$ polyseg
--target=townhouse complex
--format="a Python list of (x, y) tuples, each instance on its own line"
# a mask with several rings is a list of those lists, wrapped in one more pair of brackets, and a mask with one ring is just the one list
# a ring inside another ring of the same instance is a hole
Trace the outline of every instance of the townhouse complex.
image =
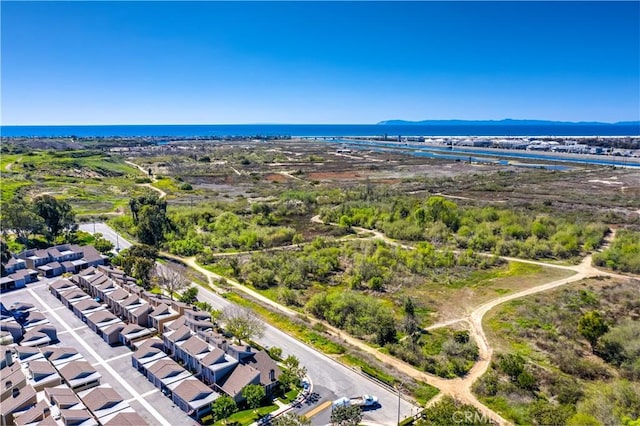
[[(3, 289), (24, 287), (26, 280), (16, 280), (16, 271), (24, 271), (17, 275), (37, 281), (40, 277), (49, 278), (44, 287), (62, 304), (58, 309), (68, 309), (107, 344), (113, 346), (123, 345), (131, 349), (131, 374), (126, 380), (144, 377), (185, 413), (197, 421), (211, 412), (213, 402), (222, 395), (228, 395), (238, 403), (244, 402), (243, 389), (249, 385), (263, 386), (268, 396), (273, 394), (282, 371), (266, 351), (256, 349), (248, 345), (236, 345), (215, 327), (210, 314), (195, 307), (145, 290), (123, 272), (105, 264), (106, 258), (90, 246), (60, 245), (48, 249), (27, 251), (12, 257), (4, 265), (7, 274), (3, 278)], [(3, 305), (0, 326), (2, 369), (1, 425), (50, 425), (147, 424), (108, 384), (101, 383), (101, 375), (74, 348), (53, 346), (58, 342), (56, 329), (42, 313), (31, 304), (19, 302), (7, 307)]]
[(134, 351), (131, 357), (132, 366), (158, 388), (178, 406), (192, 417), (198, 419), (210, 413), (213, 401), (223, 394), (230, 396), (238, 403), (243, 401), (242, 391), (249, 384), (264, 386), (267, 395), (272, 395), (282, 371), (265, 350), (259, 350), (247, 345), (235, 345), (215, 329), (210, 314), (185, 303), (146, 291), (121, 271), (112, 267), (103, 265), (95, 267), (90, 267), (68, 278), (62, 278), (49, 285), (49, 291), (109, 345), (126, 345)]
[(0, 291), (22, 288), (27, 284), (38, 280), (38, 275), (48, 278), (57, 276), (67, 273), (77, 273), (84, 268), (106, 264), (107, 256), (101, 254), (93, 246), (81, 246), (74, 244), (62, 244), (46, 249), (37, 249), (27, 250), (17, 255), (12, 255), (3, 266), (3, 273), (0, 279)]

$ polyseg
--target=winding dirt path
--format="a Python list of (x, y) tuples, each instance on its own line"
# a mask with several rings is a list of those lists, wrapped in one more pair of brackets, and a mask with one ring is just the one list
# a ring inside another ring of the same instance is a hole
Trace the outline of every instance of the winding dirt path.
[[(469, 315), (432, 325), (427, 330), (449, 326), (463, 321), (469, 325), (470, 333), (477, 343), (479, 350), (479, 359), (467, 375), (461, 378), (445, 379), (421, 371), (407, 363), (384, 353), (326, 323), (321, 322), (331, 334), (348, 344), (372, 355), (381, 361), (390, 365), (405, 374), (428, 383), (440, 389), (441, 393), (430, 401), (432, 405), (443, 395), (450, 395), (461, 401), (472, 405), (485, 415), (501, 425), (511, 423), (478, 400), (471, 391), (473, 383), (485, 373), (491, 362), (493, 350), (487, 339), (482, 323), (484, 316), (492, 309), (506, 302), (563, 286), (589, 277), (606, 276), (621, 278), (629, 278), (629, 276), (598, 270), (591, 265), (591, 255), (587, 255), (579, 265), (569, 266), (509, 257), (500, 257), (506, 260), (576, 271), (572, 276), (543, 284), (492, 300), (476, 308)], [(221, 280), (267, 305), (290, 316), (296, 317), (299, 313), (268, 298), (236, 281), (207, 270), (197, 263), (195, 257), (186, 258), (162, 252), (162, 255), (182, 262), (206, 276), (211, 287), (218, 292), (224, 291), (215, 285), (214, 280)], [(369, 234), (374, 238), (382, 240), (391, 245), (408, 249), (415, 248), (394, 241), (379, 231), (356, 227), (352, 227), (358, 235)], [(165, 192), (148, 184), (141, 184), (160, 193), (161, 197), (166, 197)], [(310, 219), (315, 223), (324, 223), (317, 214)], [(615, 236), (615, 229), (605, 241), (605, 247)], [(134, 163), (125, 161), (129, 164), (148, 174), (142, 167)], [(311, 319), (312, 325), (321, 321)], [(229, 253), (225, 255), (237, 255), (241, 253)]]
[[(493, 350), (489, 343), (482, 325), (483, 318), (492, 309), (506, 302), (553, 289), (590, 277), (604, 276), (627, 279), (631, 276), (600, 270), (592, 266), (592, 257), (588, 254), (579, 265), (570, 266), (503, 256), (499, 256), (505, 260), (575, 271), (574, 275), (530, 288), (508, 295), (502, 296), (483, 304), (472, 311), (469, 315), (434, 324), (424, 330), (431, 330), (448, 326), (462, 322), (469, 324), (470, 334), (479, 346), (479, 359), (471, 370), (463, 378), (445, 379), (419, 371), (412, 366), (400, 360), (382, 353), (358, 340), (343, 334), (338, 330), (331, 328), (333, 332), (352, 345), (375, 356), (382, 361), (388, 363), (404, 373), (420, 379), (440, 389), (440, 396), (447, 394), (463, 402), (474, 405), (481, 413), (502, 425), (511, 423), (478, 400), (471, 390), (473, 383), (485, 373), (491, 362)], [(358, 234), (367, 233), (392, 245), (409, 249), (414, 248), (396, 242), (378, 231), (357, 227), (352, 227)], [(605, 238), (601, 250), (605, 249), (615, 237), (615, 228)], [(325, 223), (320, 220), (320, 216), (316, 215), (310, 219), (315, 223)], [(433, 398), (428, 405), (438, 402), (439, 398)]]
[[(159, 194), (159, 198), (165, 198), (167, 194), (166, 192), (159, 188), (155, 187), (150, 183), (145, 183), (143, 184), (136, 184), (139, 186), (146, 187), (158, 193)], [(137, 168), (146, 176), (151, 178), (151, 179), (154, 183), (158, 181), (157, 180), (154, 175), (149, 176), (147, 170), (146, 170), (141, 166), (137, 164), (127, 160), (125, 160), (125, 163)]]

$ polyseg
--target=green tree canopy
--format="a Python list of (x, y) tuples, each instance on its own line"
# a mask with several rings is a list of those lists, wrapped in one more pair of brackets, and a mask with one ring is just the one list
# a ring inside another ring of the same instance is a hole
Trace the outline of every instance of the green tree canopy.
[(605, 321), (600, 312), (596, 311), (588, 311), (579, 319), (578, 326), (578, 332), (590, 343), (592, 351), (594, 351), (596, 347), (599, 338), (608, 331), (608, 326)]
[(265, 398), (266, 394), (264, 387), (258, 384), (249, 384), (243, 388), (242, 392), (242, 396), (246, 399), (248, 405), (251, 409), (255, 409), (259, 407), (261, 403), (261, 401)]
[(332, 425), (337, 426), (355, 426), (359, 425), (361, 421), (363, 416), (362, 411), (360, 407), (351, 405), (352, 406), (341, 406), (333, 408), (330, 419)]
[(75, 222), (75, 215), (69, 203), (63, 200), (59, 200), (52, 196), (48, 195), (42, 195), (35, 198), (33, 204), (35, 213), (43, 219), (46, 229), (46, 237), (49, 243), (64, 231), (74, 231), (78, 228)]
[(235, 336), (239, 345), (242, 340), (248, 340), (252, 338), (261, 336), (264, 330), (264, 322), (251, 311), (237, 306), (230, 306), (224, 309), (222, 317), (225, 326), (225, 330)]
[(277, 417), (271, 422), (273, 426), (311, 426), (311, 420), (299, 415), (295, 413), (287, 413)]
[(151, 274), (154, 268), (155, 262), (157, 255), (157, 249), (147, 245), (136, 244), (129, 248), (121, 251), (119, 258), (115, 263), (119, 263), (125, 273), (137, 279), (139, 285), (140, 285), (146, 289), (151, 289)]
[(131, 199), (129, 203), (133, 218), (134, 223), (136, 226), (136, 236), (141, 243), (153, 246), (157, 246), (164, 241), (164, 232), (169, 229), (169, 221), (166, 213), (167, 205), (166, 201), (153, 192), (150, 192), (145, 194)]
[(2, 215), (0, 221), (2, 229), (12, 231), (20, 242), (27, 244), (30, 235), (41, 233), (45, 230), (45, 220), (37, 214), (33, 205), (21, 198), (16, 197), (11, 201), (2, 205)]
[(216, 420), (222, 420), (225, 424), (229, 416), (236, 412), (238, 408), (234, 399), (227, 395), (223, 395), (214, 401), (212, 407), (212, 411), (214, 416)]
[(417, 426), (449, 426), (453, 425), (470, 426), (487, 426), (495, 424), (491, 420), (482, 415), (474, 406), (468, 404), (464, 404), (447, 395), (424, 411), (421, 418), (416, 423)]
[(280, 385), (286, 389), (290, 389), (294, 386), (299, 385), (301, 380), (305, 377), (307, 372), (306, 367), (300, 365), (299, 359), (293, 355), (289, 355), (282, 363), (283, 370), (281, 375), (279, 379)]
[(196, 302), (198, 293), (198, 288), (193, 286), (191, 286), (185, 290), (182, 294), (179, 299), (180, 302), (192, 304)]
[(94, 240), (93, 245), (100, 253), (105, 254), (109, 254), (114, 247), (114, 244), (110, 241), (103, 237), (102, 233), (95, 233), (94, 236)]

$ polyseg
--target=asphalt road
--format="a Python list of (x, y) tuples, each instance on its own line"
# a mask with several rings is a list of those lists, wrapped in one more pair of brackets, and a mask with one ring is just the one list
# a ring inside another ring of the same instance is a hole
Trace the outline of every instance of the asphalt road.
[(102, 234), (104, 238), (110, 241), (114, 244), (116, 250), (129, 248), (133, 244), (127, 240), (117, 233), (114, 230), (104, 223), (97, 222), (95, 223), (88, 223), (80, 224), (79, 229), (86, 232), (92, 233), (96, 232)]
[[(364, 411), (363, 421), (371, 424), (392, 425), (397, 424), (398, 416), (398, 403), (400, 407), (400, 418), (402, 419), (417, 412), (417, 408), (401, 398), (399, 402), (397, 393), (376, 383), (295, 339), (274, 327), (266, 325), (264, 334), (261, 338), (255, 339), (258, 343), (266, 347), (277, 347), (282, 348), (284, 357), (290, 354), (295, 355), (306, 368), (313, 387), (315, 397), (294, 409), (298, 414), (303, 414), (328, 401), (332, 401), (341, 397), (352, 397), (367, 394), (377, 396), (380, 403), (378, 408)], [(232, 304), (217, 294), (199, 286), (198, 300), (210, 303), (215, 309), (222, 309)], [(95, 223), (95, 230), (115, 244), (117, 239), (121, 249), (132, 245), (104, 223)], [(328, 408), (313, 416), (311, 420), (314, 425), (324, 425), (329, 423), (330, 408)], [(93, 232), (94, 224), (82, 224), (81, 229), (88, 232)]]

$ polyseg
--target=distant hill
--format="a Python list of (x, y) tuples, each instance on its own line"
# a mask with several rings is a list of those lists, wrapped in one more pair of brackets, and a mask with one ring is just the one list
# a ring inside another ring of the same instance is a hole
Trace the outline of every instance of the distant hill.
[(505, 125), (512, 126), (516, 125), (536, 126), (541, 125), (545, 126), (552, 125), (611, 125), (640, 125), (640, 121), (629, 121), (613, 123), (595, 122), (571, 122), (559, 121), (537, 120), (526, 120), (505, 119), (501, 120), (429, 120), (417, 121), (395, 120), (380, 121), (377, 125), (454, 125), (458, 126), (473, 125), (490, 125), (501, 126)]

